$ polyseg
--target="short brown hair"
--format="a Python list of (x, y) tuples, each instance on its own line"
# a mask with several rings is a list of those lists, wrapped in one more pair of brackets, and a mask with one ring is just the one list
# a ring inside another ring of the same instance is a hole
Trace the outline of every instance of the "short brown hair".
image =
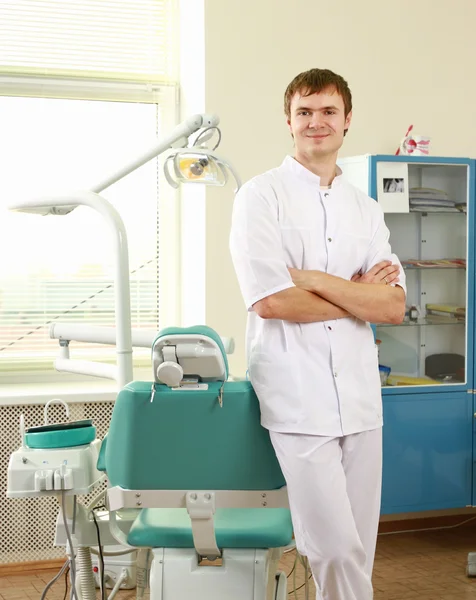
[(346, 80), (342, 77), (327, 69), (322, 69), (314, 68), (296, 76), (287, 87), (284, 98), (284, 108), (287, 118), (290, 119), (290, 108), (292, 97), (298, 92), (305, 96), (321, 92), (327, 88), (333, 87), (342, 98), (344, 103), (346, 118), (352, 109), (352, 96)]

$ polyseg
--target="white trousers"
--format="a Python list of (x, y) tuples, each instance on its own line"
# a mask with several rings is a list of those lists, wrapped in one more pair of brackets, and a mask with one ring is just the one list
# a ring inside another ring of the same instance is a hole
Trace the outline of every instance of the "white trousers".
[(382, 461), (382, 428), (338, 438), (270, 432), (272, 442), (287, 484), (297, 549), (302, 555), (307, 556), (317, 588), (317, 600), (371, 600), (373, 596), (371, 580), (375, 551), (380, 509)]

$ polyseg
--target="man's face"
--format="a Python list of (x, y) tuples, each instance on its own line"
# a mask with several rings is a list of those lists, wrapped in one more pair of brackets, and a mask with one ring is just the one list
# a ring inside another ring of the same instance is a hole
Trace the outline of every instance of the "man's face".
[(292, 97), (290, 108), (290, 118), (287, 123), (294, 139), (297, 155), (304, 155), (311, 159), (336, 154), (343, 143), (344, 131), (349, 127), (351, 119), (351, 112), (345, 117), (344, 101), (334, 88), (327, 88), (321, 92), (312, 94), (308, 96), (303, 96), (298, 92)]

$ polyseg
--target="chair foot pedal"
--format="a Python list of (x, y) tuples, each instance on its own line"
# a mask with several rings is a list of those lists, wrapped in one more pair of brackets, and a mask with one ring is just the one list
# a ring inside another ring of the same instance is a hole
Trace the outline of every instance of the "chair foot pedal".
[(468, 560), (466, 569), (466, 573), (468, 577), (476, 577), (476, 552), (472, 552), (468, 553)]

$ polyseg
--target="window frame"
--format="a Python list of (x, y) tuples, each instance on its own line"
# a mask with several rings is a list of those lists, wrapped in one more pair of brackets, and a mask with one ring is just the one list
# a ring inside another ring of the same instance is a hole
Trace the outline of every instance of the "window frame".
[[(180, 112), (179, 87), (176, 83), (153, 84), (95, 81), (0, 75), (0, 96), (49, 98), (56, 99), (95, 100), (117, 102), (135, 102), (160, 105), (164, 130), (168, 131), (177, 124)], [(180, 268), (181, 261), (180, 190), (174, 190), (167, 184), (160, 167), (158, 180), (160, 191), (158, 202), (159, 219), (159, 237), (162, 247), (173, 248), (173, 252), (159, 252), (157, 267), (159, 274), (159, 296), (167, 299), (159, 302), (158, 320), (159, 324), (180, 323), (181, 303), (181, 291)], [(30, 369), (12, 369), (8, 370), (1, 368), (0, 373), (0, 404), (5, 404), (6, 398), (12, 397), (12, 389), (16, 390), (15, 395), (25, 386), (25, 391), (32, 385), (39, 385), (41, 399), (46, 392), (62, 389), (62, 394), (74, 398), (77, 394), (73, 388), (78, 384), (84, 385), (85, 389), (107, 389), (106, 399), (110, 399), (110, 394), (117, 384), (92, 377), (58, 372), (54, 370)], [(150, 377), (150, 360), (145, 358), (136, 361), (134, 372), (135, 379), (139, 375)], [(71, 358), (75, 358), (75, 345), (72, 341), (70, 345)], [(160, 165), (167, 154), (163, 153)], [(45, 359), (45, 363), (51, 363), (51, 359)], [(102, 362), (113, 362), (109, 359)]]

